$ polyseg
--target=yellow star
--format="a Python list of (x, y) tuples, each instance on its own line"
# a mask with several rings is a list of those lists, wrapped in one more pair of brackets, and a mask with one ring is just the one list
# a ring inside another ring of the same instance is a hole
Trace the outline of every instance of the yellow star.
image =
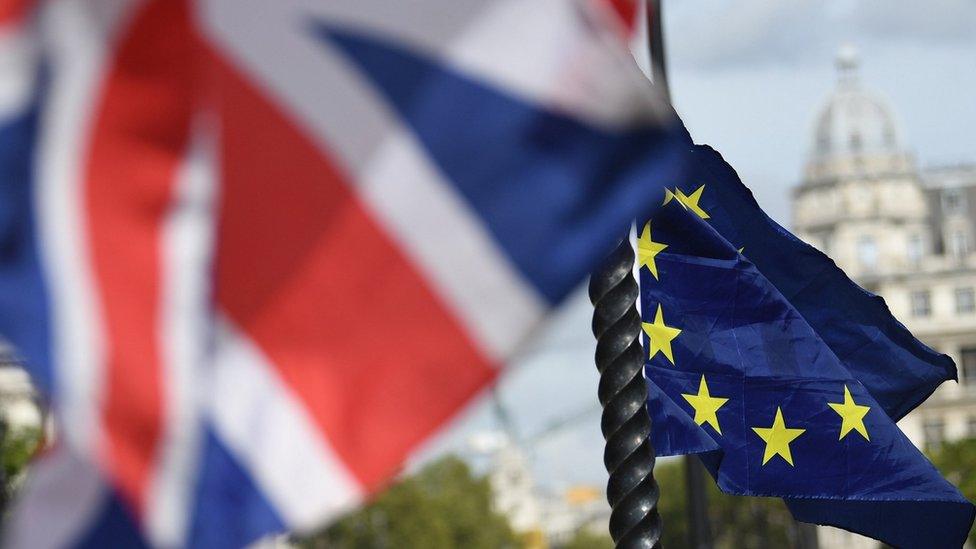
[(656, 255), (668, 247), (666, 244), (655, 242), (651, 240), (651, 236), (650, 221), (645, 226), (642, 233), (638, 239), (638, 250), (639, 266), (646, 266), (655, 279), (659, 279), (655, 259)]
[(806, 429), (786, 428), (781, 410), (778, 406), (773, 424), (770, 428), (766, 428), (752, 427), (753, 431), (766, 442), (762, 464), (765, 465), (774, 455), (779, 455), (788, 463), (793, 466), (793, 462), (789, 444), (803, 433)]
[(663, 202), (662, 205), (667, 205), (671, 200), (675, 198), (675, 194), (669, 189), (665, 187), (665, 197)]
[(870, 409), (870, 407), (856, 404), (848, 388), (845, 384), (844, 391), (844, 403), (827, 403), (831, 408), (841, 416), (842, 422), (839, 438), (839, 440), (843, 440), (850, 431), (855, 430), (861, 434), (866, 440), (871, 441), (865, 425), (863, 419)]
[(703, 219), (708, 219), (710, 218), (709, 214), (702, 209), (699, 204), (705, 185), (702, 185), (689, 195), (685, 195), (683, 191), (677, 188), (676, 191), (675, 196), (681, 204), (695, 213)]
[(659, 351), (674, 365), (674, 360), (671, 345), (671, 341), (677, 337), (682, 331), (676, 328), (665, 325), (663, 317), (663, 312), (660, 304), (658, 304), (654, 322), (650, 323), (643, 322), (642, 327), (644, 331), (648, 336), (650, 341), (649, 359), (653, 359)]
[(702, 375), (697, 395), (693, 394), (682, 394), (683, 398), (692, 406), (695, 411), (694, 420), (697, 425), (702, 425), (706, 422), (713, 427), (718, 434), (722, 435), (716, 412), (730, 399), (711, 396), (704, 375)]

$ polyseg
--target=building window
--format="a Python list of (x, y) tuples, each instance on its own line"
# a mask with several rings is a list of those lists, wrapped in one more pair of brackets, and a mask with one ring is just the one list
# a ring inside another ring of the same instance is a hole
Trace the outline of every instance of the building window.
[(878, 260), (878, 252), (876, 244), (873, 238), (869, 236), (862, 236), (858, 241), (857, 251), (859, 261), (862, 267), (869, 270), (876, 268)]
[(921, 260), (924, 253), (922, 236), (918, 234), (909, 235), (907, 252), (910, 263), (917, 265)]
[(944, 213), (949, 214), (958, 214), (963, 213), (964, 207), (964, 197), (962, 193), (962, 189), (946, 189), (942, 196), (942, 205)]
[(940, 419), (927, 419), (923, 425), (923, 430), (924, 444), (927, 449), (932, 449), (937, 448), (941, 445), (945, 438), (945, 423)]
[(951, 254), (957, 258), (963, 258), (968, 252), (968, 239), (966, 233), (962, 231), (953, 231), (950, 235), (949, 244)]
[(962, 369), (962, 382), (965, 384), (976, 386), (976, 348), (962, 348), (960, 354)]
[(971, 286), (964, 288), (955, 288), (955, 296), (956, 314), (970, 314), (976, 312), (976, 294)]
[(910, 296), (911, 302), (911, 312), (913, 317), (926, 317), (931, 315), (931, 296), (929, 290), (921, 290), (919, 291), (913, 291)]
[(883, 138), (885, 145), (892, 147), (896, 146), (896, 140), (894, 128), (890, 125), (885, 125), (883, 132)]

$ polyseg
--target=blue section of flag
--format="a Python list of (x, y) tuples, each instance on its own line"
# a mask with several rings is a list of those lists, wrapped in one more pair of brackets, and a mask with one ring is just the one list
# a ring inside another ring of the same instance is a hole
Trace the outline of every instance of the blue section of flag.
[(558, 303), (626, 231), (629, 221), (645, 209), (650, 196), (658, 196), (663, 182), (677, 178), (684, 166), (679, 127), (648, 124), (633, 129), (616, 131), (598, 128), (566, 114), (551, 111), (453, 71), (449, 67), (381, 39), (315, 23), (314, 31), (327, 45), (338, 46), (387, 99), (415, 135), (436, 166), (481, 219), (516, 266), (550, 303)]
[(265, 535), (285, 531), (286, 527), (280, 517), (235, 458), (213, 432), (208, 430), (205, 438), (194, 512), (187, 546), (200, 548), (243, 547)]
[(955, 366), (949, 357), (934, 351), (916, 339), (890, 312), (883, 299), (860, 288), (826, 255), (797, 238), (766, 215), (732, 168), (718, 152), (707, 146), (692, 146), (689, 174), (675, 186), (688, 194), (705, 185), (699, 204), (710, 216), (708, 223), (736, 248), (745, 247), (744, 253), (770, 283), (781, 293), (838, 357), (846, 369), (865, 386), (890, 417), (897, 421), (923, 401), (944, 381), (957, 379)]
[(721, 448), (703, 429), (698, 428), (688, 413), (655, 383), (649, 383), (648, 409), (653, 410), (654, 426), (652, 430), (652, 446), (657, 454), (663, 456), (681, 455), (691, 453), (700, 453), (713, 452)]
[[(904, 547), (961, 546), (973, 521), (974, 509), (903, 434), (887, 410), (784, 293), (751, 260), (751, 241), (730, 242), (713, 226), (724, 211), (702, 195), (684, 203), (676, 197), (651, 217), (649, 241), (668, 246), (644, 261), (654, 261), (655, 278), (647, 265), (641, 268), (641, 302), (648, 358), (645, 369), (651, 386), (652, 443), (661, 454), (701, 453), (700, 437), (708, 436), (719, 448), (702, 456), (721, 489), (732, 494), (783, 497), (801, 520), (837, 526)], [(685, 412), (683, 419), (659, 405), (662, 398)], [(911, 529), (903, 521), (912, 515), (930, 520), (915, 520)], [(877, 363), (878, 370), (891, 366), (891, 359)], [(857, 301), (844, 304), (843, 312), (859, 305)], [(837, 306), (828, 300), (821, 307)]]
[(37, 227), (32, 197), (34, 173), (33, 158), (39, 114), (43, 93), (34, 93), (31, 104), (15, 117), (0, 121), (0, 308), (4, 313), (0, 318), (0, 332), (22, 355), (34, 381), (45, 395), (49, 395), (52, 382), (49, 358), (49, 326), (47, 293), (40, 267)]
[(110, 490), (105, 493), (101, 508), (89, 524), (89, 529), (77, 538), (74, 547), (81, 549), (101, 549), (109, 547), (116, 548), (139, 549), (148, 547), (141, 535), (137, 524), (133, 519), (127, 507), (114, 490)]

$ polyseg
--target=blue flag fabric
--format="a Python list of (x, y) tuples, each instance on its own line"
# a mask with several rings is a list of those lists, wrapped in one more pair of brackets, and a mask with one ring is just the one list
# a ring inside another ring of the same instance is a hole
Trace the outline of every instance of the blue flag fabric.
[(936, 352), (917, 340), (890, 312), (883, 299), (859, 287), (826, 255), (793, 235), (766, 215), (733, 169), (717, 151), (705, 145), (694, 145), (691, 152), (691, 175), (674, 189), (687, 197), (700, 190), (697, 206), (708, 215), (708, 223), (737, 248), (743, 247), (746, 256), (796, 309), (858, 380), (862, 382), (891, 418), (898, 421), (928, 397), (944, 381), (957, 379), (956, 367), (948, 356)]
[(679, 184), (666, 193), (665, 204), (642, 227), (639, 243), (641, 298), (653, 444), (660, 455), (698, 453), (723, 491), (733, 494), (783, 497), (798, 520), (841, 527), (902, 547), (961, 546), (973, 521), (974, 507), (945, 480), (894, 423), (926, 398), (942, 380), (955, 378), (953, 362), (918, 342), (888, 311), (883, 301), (856, 286), (829, 258), (799, 240), (766, 216), (732, 170), (712, 148), (695, 146), (692, 184)]

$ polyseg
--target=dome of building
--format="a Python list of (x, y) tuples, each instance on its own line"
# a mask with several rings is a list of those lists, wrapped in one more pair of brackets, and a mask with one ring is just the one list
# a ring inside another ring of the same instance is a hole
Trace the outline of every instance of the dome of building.
[(840, 49), (837, 56), (838, 84), (816, 119), (812, 157), (813, 161), (835, 160), (862, 156), (896, 154), (900, 152), (900, 145), (895, 121), (891, 111), (883, 99), (861, 87), (858, 74), (859, 62), (857, 52), (850, 45)]

